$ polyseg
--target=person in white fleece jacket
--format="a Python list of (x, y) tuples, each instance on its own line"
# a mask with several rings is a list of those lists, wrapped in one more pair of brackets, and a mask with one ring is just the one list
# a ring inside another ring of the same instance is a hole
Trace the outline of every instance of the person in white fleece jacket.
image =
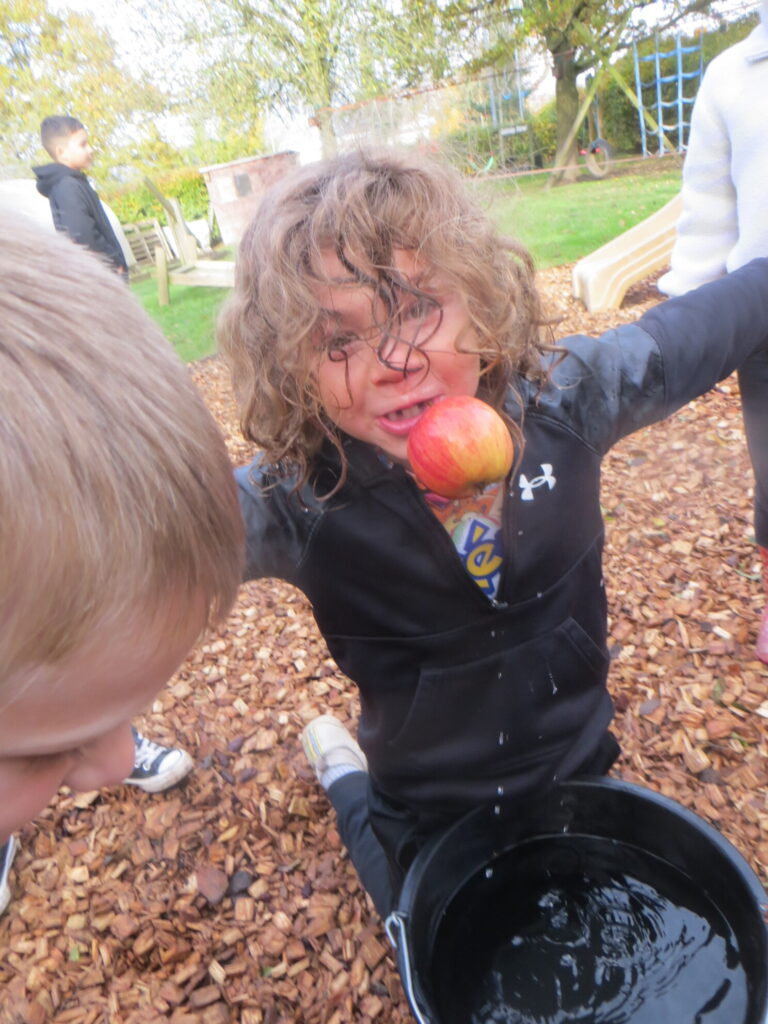
[[(761, 23), (744, 40), (721, 53), (708, 64), (694, 105), (689, 142), (683, 169), (683, 208), (670, 261), (671, 269), (658, 280), (659, 291), (671, 296), (680, 295), (738, 268), (757, 256), (768, 256), (768, 28), (768, 0), (761, 4)], [(755, 476), (755, 534), (762, 564), (764, 587), (768, 595), (768, 451), (751, 442), (750, 450)], [(738, 376), (743, 397), (747, 392), (759, 402), (768, 403), (768, 361), (759, 360), (746, 364)], [(757, 642), (757, 656), (768, 664), (768, 606), (762, 613)], [(750, 443), (749, 414), (745, 411), (747, 438)]]

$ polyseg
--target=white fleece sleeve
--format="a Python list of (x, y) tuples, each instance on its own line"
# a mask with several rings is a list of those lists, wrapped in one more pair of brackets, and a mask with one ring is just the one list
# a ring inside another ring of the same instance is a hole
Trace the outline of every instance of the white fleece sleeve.
[(727, 123), (718, 102), (722, 94), (718, 82), (716, 61), (707, 70), (699, 90), (693, 111), (689, 144), (683, 169), (683, 210), (677, 228), (677, 235), (670, 261), (671, 270), (659, 279), (657, 287), (664, 293), (672, 296), (679, 295), (726, 274), (726, 258), (738, 239), (738, 221), (735, 190), (731, 172), (731, 143)]

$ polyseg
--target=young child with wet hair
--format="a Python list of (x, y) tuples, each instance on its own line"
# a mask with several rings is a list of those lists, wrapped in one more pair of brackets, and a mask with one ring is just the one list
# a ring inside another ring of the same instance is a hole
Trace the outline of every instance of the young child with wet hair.
[(44, 807), (61, 785), (85, 791), (125, 779), (134, 767), (135, 746), (130, 717), (144, 710), (208, 625), (222, 620), (234, 600), (243, 570), (243, 528), (234, 482), (222, 435), (172, 348), (117, 276), (84, 248), (4, 210), (0, 216), (0, 574), (0, 844)]
[[(607, 773), (618, 754), (608, 690), (607, 612), (602, 570), (601, 459), (617, 440), (674, 412), (768, 346), (768, 260), (759, 260), (719, 282), (664, 304), (598, 338), (575, 335), (553, 344), (546, 339), (530, 255), (499, 235), (453, 171), (438, 163), (407, 155), (358, 153), (300, 169), (266, 193), (240, 245), (234, 290), (222, 313), (218, 337), (232, 368), (244, 433), (264, 450), (258, 460), (237, 472), (246, 524), (247, 576), (280, 576), (304, 591), (335, 662), (360, 687), (359, 745), (338, 720), (323, 714), (303, 730), (304, 748), (337, 813), (339, 830), (364, 885), (383, 916), (392, 909), (413, 856), (430, 836), (479, 804), (513, 806), (575, 775)], [(467, 499), (443, 500), (419, 487), (408, 462), (408, 436), (428, 407), (454, 395), (476, 395), (500, 412), (516, 443), (518, 456), (508, 478)], [(768, 409), (750, 410), (750, 427), (760, 444), (768, 444)]]

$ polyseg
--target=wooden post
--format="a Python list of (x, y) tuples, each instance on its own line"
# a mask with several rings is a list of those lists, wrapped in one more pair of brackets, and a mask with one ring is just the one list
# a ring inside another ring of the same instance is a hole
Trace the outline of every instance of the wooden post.
[(158, 295), (158, 302), (161, 307), (169, 305), (170, 300), (169, 291), (169, 281), (167, 257), (163, 247), (159, 245), (155, 247), (155, 260)]
[(197, 242), (194, 236), (190, 234), (183, 234), (179, 233), (178, 239), (181, 251), (180, 256), (184, 266), (193, 266), (197, 260)]

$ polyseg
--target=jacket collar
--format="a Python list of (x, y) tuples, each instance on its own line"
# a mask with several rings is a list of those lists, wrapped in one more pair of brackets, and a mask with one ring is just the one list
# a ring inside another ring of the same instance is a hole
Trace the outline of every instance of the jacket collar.
[[(342, 433), (342, 444), (348, 461), (350, 474), (356, 481), (365, 485), (372, 485), (388, 478), (391, 474), (392, 467), (380, 457), (372, 446)], [(338, 453), (332, 443), (327, 440), (323, 442), (320, 454), (319, 464), (330, 472), (331, 476), (337, 479), (341, 470), (341, 466)]]
[(372, 446), (345, 435), (343, 443), (349, 462), (350, 468), (357, 480), (366, 485), (372, 485), (391, 477), (393, 465), (384, 457), (380, 456)]

